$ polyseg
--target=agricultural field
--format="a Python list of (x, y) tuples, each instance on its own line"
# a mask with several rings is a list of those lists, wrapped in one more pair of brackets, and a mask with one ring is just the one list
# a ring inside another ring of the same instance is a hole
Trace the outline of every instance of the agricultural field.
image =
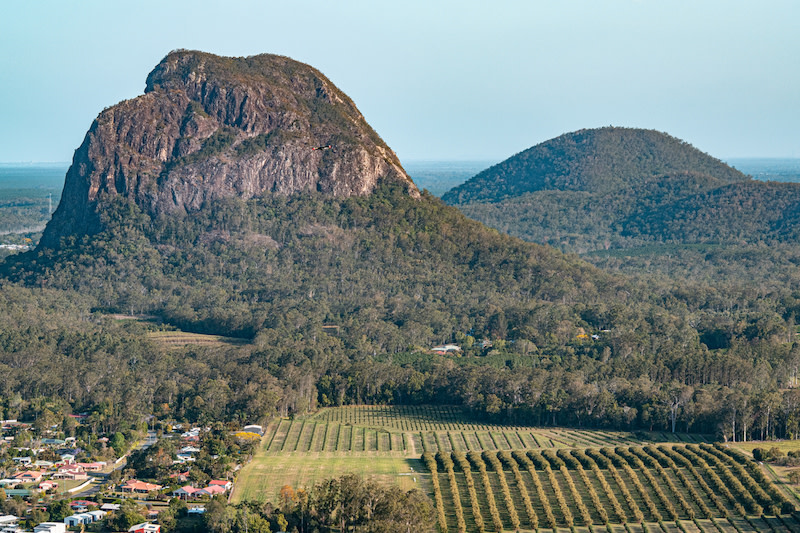
[(744, 452), (710, 443), (708, 436), (492, 425), (472, 419), (460, 408), (435, 406), (359, 406), (324, 409), (312, 416), (273, 420), (267, 427), (258, 453), (239, 475), (232, 501), (276, 501), (281, 487), (311, 488), (316, 481), (352, 472), (397, 483), (404, 488), (420, 487), (436, 502), (440, 529), (450, 531), (607, 531), (623, 533), (674, 532), (748, 532), (753, 531), (800, 532), (800, 522), (794, 518), (794, 507), (800, 503), (789, 490), (775, 485), (770, 476)]
[(180, 347), (188, 345), (215, 346), (219, 346), (229, 344), (244, 344), (244, 340), (214, 335), (192, 333), (175, 330), (173, 331), (153, 331), (147, 334), (149, 338), (167, 347)]

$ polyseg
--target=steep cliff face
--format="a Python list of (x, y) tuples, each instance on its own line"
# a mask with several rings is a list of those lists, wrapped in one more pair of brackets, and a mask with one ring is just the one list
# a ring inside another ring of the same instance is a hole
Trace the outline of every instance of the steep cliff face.
[(90, 234), (100, 229), (100, 217), (96, 207), (103, 195), (122, 195), (132, 200), (150, 214), (192, 212), (208, 200), (231, 196), (246, 198), (313, 190), (339, 197), (370, 194), (383, 179), (401, 183), (413, 198), (420, 195), (396, 156), (368, 124), (351, 100), (316, 69), (282, 56), (261, 55), (244, 58), (229, 58), (193, 51), (177, 51), (170, 54), (148, 75), (145, 94), (104, 110), (93, 123), (68, 170), (62, 200), (42, 238), (41, 247), (56, 247), (63, 236)]

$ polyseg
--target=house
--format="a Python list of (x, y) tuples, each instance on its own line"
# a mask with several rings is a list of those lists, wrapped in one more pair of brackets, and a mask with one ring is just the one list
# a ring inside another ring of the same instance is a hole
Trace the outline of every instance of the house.
[(84, 472), (84, 468), (78, 464), (67, 464), (59, 467), (57, 470), (58, 473), (73, 473)]
[(75, 500), (70, 503), (70, 508), (79, 513), (83, 513), (87, 511), (90, 506), (96, 506), (96, 503), (91, 501), (85, 500)]
[(87, 511), (89, 512), (85, 513), (93, 516), (93, 521), (98, 521), (104, 518), (108, 513), (108, 512), (101, 510), (96, 510), (94, 511)]
[(2, 515), (0, 518), (0, 533), (15, 533), (18, 531), (22, 531), (18, 527), (19, 518), (13, 515)]
[(68, 527), (76, 527), (84, 524), (88, 525), (94, 522), (94, 518), (91, 514), (87, 513), (82, 513), (78, 514), (75, 514), (64, 518), (64, 524)]
[(66, 464), (68, 465), (63, 465), (58, 468), (56, 473), (52, 476), (52, 479), (79, 480), (83, 480), (88, 479), (88, 476), (82, 467), (76, 464)]
[(220, 486), (222, 487), (227, 491), (231, 490), (233, 486), (233, 482), (226, 480), (212, 480), (207, 484), (212, 485)]
[(176, 458), (173, 462), (173, 464), (179, 464), (181, 465), (186, 463), (187, 462), (192, 462), (196, 461), (196, 459), (193, 455), (189, 454), (184, 454), (178, 453), (177, 455), (176, 453)]
[(112, 512), (119, 511), (120, 509), (120, 504), (115, 504), (105, 503), (99, 508), (102, 510), (108, 512)]
[(226, 492), (224, 488), (220, 486), (216, 485), (209, 485), (209, 486), (197, 492), (196, 494), (198, 497), (205, 496), (212, 497), (218, 494), (223, 494)]
[(263, 427), (260, 425), (251, 424), (251, 425), (244, 426), (243, 431), (245, 432), (249, 432), (256, 433), (263, 436), (264, 432)]
[(154, 491), (158, 491), (163, 488), (161, 485), (153, 484), (132, 479), (125, 482), (120, 488), (122, 492), (128, 491), (132, 492), (141, 493), (146, 493)]
[(76, 465), (81, 467), (84, 471), (89, 472), (95, 471), (100, 471), (106, 466), (107, 462), (93, 462), (89, 463), (77, 463)]
[(4, 489), (7, 498), (12, 498), (18, 496), (24, 498), (31, 496), (31, 491), (27, 489)]
[(445, 355), (449, 353), (461, 352), (462, 350), (460, 346), (452, 344), (445, 345), (435, 346), (430, 350), (439, 355)]
[(186, 482), (189, 478), (189, 470), (183, 472), (170, 474), (169, 476), (171, 479), (175, 479), (180, 482)]
[(33, 467), (41, 469), (48, 469), (53, 467), (54, 463), (49, 461), (39, 460), (38, 460), (32, 464)]
[(187, 445), (179, 450), (177, 454), (192, 454), (197, 453), (201, 451), (201, 449), (196, 447)]
[(188, 514), (201, 514), (205, 513), (206, 510), (204, 506), (200, 506), (196, 507), (193, 507), (188, 509)]
[(48, 480), (46, 480), (39, 483), (38, 488), (41, 491), (47, 491), (53, 489), (58, 488), (59, 483), (54, 481)]
[(66, 533), (66, 523), (45, 522), (40, 524), (33, 529), (34, 533)]
[(32, 458), (27, 456), (19, 456), (17, 457), (13, 457), (12, 460), (16, 463), (22, 465), (30, 465), (32, 462)]
[(172, 492), (173, 496), (185, 500), (192, 499), (197, 497), (197, 493), (202, 490), (188, 485), (176, 490)]
[(133, 526), (127, 531), (130, 533), (160, 533), (161, 530), (160, 525), (148, 523), (142, 523)]
[(22, 483), (22, 481), (18, 479), (0, 479), (0, 488), (3, 488), (14, 487)]
[(84, 480), (88, 479), (88, 473), (81, 471), (67, 471), (65, 472), (59, 472), (52, 475), (52, 479), (71, 480)]
[(45, 472), (41, 471), (36, 471), (28, 470), (17, 473), (12, 477), (22, 482), (28, 482), (39, 483), (42, 479)]

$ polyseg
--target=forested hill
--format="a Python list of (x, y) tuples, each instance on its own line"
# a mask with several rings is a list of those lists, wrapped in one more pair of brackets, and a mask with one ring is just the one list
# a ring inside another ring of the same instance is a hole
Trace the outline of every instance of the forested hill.
[[(484, 171), (443, 196), (444, 200), (454, 203), (467, 215), (501, 231), (528, 241), (553, 245), (563, 251), (581, 254), (603, 253), (597, 257), (586, 255), (587, 259), (607, 267), (612, 265), (604, 259), (611, 253), (624, 256), (629, 249), (635, 255), (648, 257), (646, 268), (674, 272), (674, 264), (662, 267), (664, 255), (671, 257), (676, 253), (675, 247), (704, 245), (745, 247), (794, 243), (800, 205), (800, 184), (755, 181), (723, 163), (668, 135), (649, 130), (603, 128), (567, 134), (536, 146)], [(702, 277), (714, 277), (718, 272), (707, 271)]]
[[(719, 420), (727, 419), (728, 395), (748, 387), (747, 405), (791, 382), (799, 355), (792, 345), (798, 293), (730, 293), (707, 287), (650, 280), (636, 281), (597, 269), (576, 256), (500, 234), (414, 187), (392, 154), (344, 96), (311, 68), (274, 56), (232, 60), (182, 52), (169, 55), (148, 80), (148, 94), (102, 113), (77, 152), (60, 207), (43, 246), (8, 259), (1, 267), (0, 322), (12, 325), (0, 333), (0, 403), (6, 418), (35, 417), (49, 409), (95, 412), (113, 429), (152, 413), (197, 421), (250, 420), (307, 411), (337, 403), (459, 403), (482, 417), (614, 427), (667, 427), (671, 393), (689, 396), (698, 388), (696, 411), (686, 418), (687, 429), (715, 430)], [(107, 316), (118, 312), (159, 317), (167, 327), (240, 338), (241, 344), (169, 350), (147, 338), (141, 324), (119, 324)], [(714, 187), (723, 177), (675, 172), (677, 190), (705, 183)], [(456, 341), (463, 350), (449, 357), (434, 354), (432, 345)], [(656, 185), (650, 193), (654, 200), (679, 193)], [(305, 95), (301, 105), (287, 107), (298, 94)], [(257, 88), (243, 89), (256, 77)]]
[(671, 136), (653, 130), (607, 127), (598, 129), (587, 129), (563, 135), (530, 148), (482, 172), (444, 195), (442, 200), (453, 205), (494, 202), (532, 192), (545, 190), (572, 191), (607, 194), (641, 187), (664, 176), (681, 175), (688, 172), (697, 177), (696, 187), (706, 187), (746, 180), (746, 176), (718, 160)]

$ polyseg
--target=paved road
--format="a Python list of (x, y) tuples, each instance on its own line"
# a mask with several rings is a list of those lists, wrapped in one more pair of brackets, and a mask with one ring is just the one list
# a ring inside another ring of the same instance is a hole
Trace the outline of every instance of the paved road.
[[(100, 492), (103, 487), (109, 482), (110, 473), (93, 472), (88, 475), (93, 479), (93, 483), (80, 492), (71, 494), (71, 498), (82, 499), (86, 499)], [(135, 449), (145, 449), (155, 444), (157, 441), (156, 433), (153, 431), (148, 431), (146, 438), (137, 445)], [(119, 470), (123, 468), (127, 465), (127, 453), (119, 462), (114, 465), (113, 471)]]

